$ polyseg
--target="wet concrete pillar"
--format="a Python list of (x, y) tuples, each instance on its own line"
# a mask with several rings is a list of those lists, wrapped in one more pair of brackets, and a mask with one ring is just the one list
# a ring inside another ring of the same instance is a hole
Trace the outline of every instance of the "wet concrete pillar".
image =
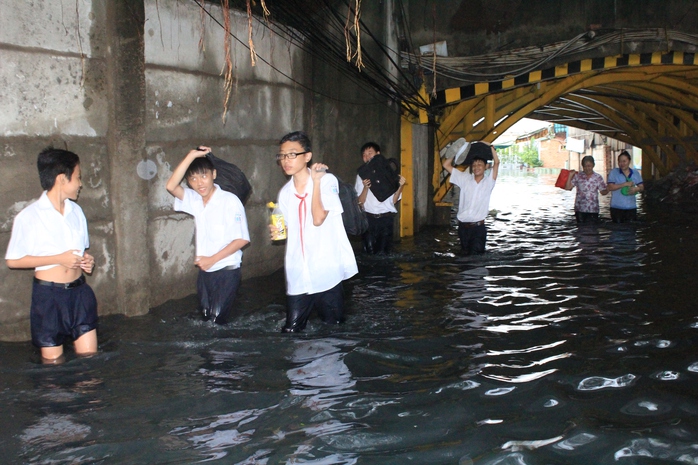
[(144, 35), (145, 8), (143, 0), (106, 1), (108, 122), (107, 145), (110, 171), (109, 202), (114, 223), (115, 278), (118, 312), (133, 316), (146, 313), (149, 309), (150, 282), (147, 240), (148, 198), (148, 184), (137, 175), (137, 165), (145, 156), (145, 98), (146, 94)]

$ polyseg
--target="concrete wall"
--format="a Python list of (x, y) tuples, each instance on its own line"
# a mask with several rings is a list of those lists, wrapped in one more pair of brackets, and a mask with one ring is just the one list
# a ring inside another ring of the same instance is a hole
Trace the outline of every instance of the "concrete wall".
[(534, 2), (523, 0), (426, 0), (407, 2), (414, 46), (429, 44), (435, 41), (447, 40), (449, 56), (460, 56), (477, 55), (498, 51), (568, 40), (592, 27), (601, 28), (667, 28), (693, 33), (698, 32), (698, 9), (685, 0), (538, 0)]
[[(100, 2), (83, 1), (17, 2), (2, 0), (0, 4), (0, 51), (2, 64), (0, 68), (0, 130), (1, 164), (4, 181), (0, 186), (0, 250), (6, 250), (14, 217), (21, 209), (40, 196), (41, 189), (36, 168), (36, 155), (49, 144), (74, 151), (81, 156), (83, 187), (79, 200), (89, 219), (91, 250), (97, 261), (97, 269), (90, 281), (99, 292), (100, 302), (116, 301), (116, 291), (110, 284), (115, 277), (114, 258), (114, 228), (109, 191), (110, 169), (107, 155), (108, 103), (106, 88), (106, 11)], [(0, 337), (7, 340), (19, 340), (28, 338), (31, 271), (10, 271), (3, 265), (0, 269)]]
[[(248, 49), (232, 38), (235, 86), (223, 121), (223, 29), (191, 2), (70, 0), (13, 2), (0, 0), (0, 101), (4, 102), (0, 118), (1, 165), (5, 180), (0, 187), (0, 249), (6, 250), (14, 216), (42, 193), (35, 166), (37, 152), (49, 144), (79, 153), (83, 170), (83, 187), (79, 200), (88, 218), (92, 254), (98, 259), (95, 271), (88, 281), (96, 291), (102, 316), (111, 313), (140, 314), (167, 300), (195, 293), (193, 219), (172, 211), (172, 200), (163, 187), (175, 166), (189, 149), (203, 143), (212, 146), (215, 154), (240, 166), (254, 187), (246, 208), (252, 242), (244, 252), (243, 273), (245, 278), (268, 274), (283, 266), (283, 248), (269, 244), (264, 204), (274, 198), (286, 179), (273, 161), (281, 135), (304, 128), (313, 138), (315, 159), (327, 162), (335, 173), (351, 181), (360, 162), (359, 147), (367, 140), (377, 140), (391, 157), (399, 154), (399, 111), (388, 103), (376, 99), (331, 66), (317, 60), (255, 23), (254, 43), (260, 59), (253, 68)], [(28, 340), (31, 270), (19, 271), (0, 267), (0, 340)], [(364, 20), (369, 22), (374, 33), (384, 28), (385, 3), (365, 6)], [(239, 13), (231, 14), (232, 34), (247, 43), (247, 19)], [(222, 22), (221, 9), (206, 3), (213, 17)]]
[[(282, 75), (260, 59), (252, 67), (249, 50), (231, 38), (231, 49), (235, 80), (228, 109), (223, 120), (224, 80), (220, 73), (224, 66), (224, 32), (221, 26), (208, 16), (202, 18), (200, 9), (188, 2), (148, 2), (146, 8), (145, 46), (146, 60), (146, 156), (157, 168), (157, 173), (150, 183), (150, 228), (152, 276), (151, 296), (154, 302), (193, 293), (193, 222), (190, 216), (172, 212), (172, 199), (165, 189), (165, 184), (176, 166), (190, 149), (199, 145), (210, 145), (216, 155), (237, 165), (249, 178), (253, 188), (246, 209), (252, 243), (244, 250), (243, 273), (245, 277), (271, 273), (283, 264), (283, 248), (269, 246), (265, 203), (273, 199), (286, 179), (274, 163), (280, 137), (289, 131), (306, 128), (309, 117), (308, 100), (305, 89)], [(264, 30), (255, 22), (255, 48), (258, 55), (298, 83), (307, 83), (306, 57), (296, 48)], [(247, 38), (247, 18), (234, 10), (230, 20), (235, 37)], [(221, 9), (211, 6), (212, 16), (222, 23)]]

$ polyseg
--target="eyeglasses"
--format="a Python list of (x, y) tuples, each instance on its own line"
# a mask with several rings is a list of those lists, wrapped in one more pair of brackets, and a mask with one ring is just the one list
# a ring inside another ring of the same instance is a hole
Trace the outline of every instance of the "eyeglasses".
[(305, 151), (305, 152), (296, 153), (292, 152), (284, 154), (280, 153), (276, 155), (276, 159), (277, 163), (279, 163), (283, 160), (287, 158), (291, 160), (292, 160), (301, 155), (303, 155), (309, 153), (309, 151)]

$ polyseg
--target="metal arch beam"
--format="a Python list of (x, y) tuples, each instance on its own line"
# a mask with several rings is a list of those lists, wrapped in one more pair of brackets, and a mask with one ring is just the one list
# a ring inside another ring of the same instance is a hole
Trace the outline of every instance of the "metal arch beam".
[[(673, 121), (673, 115), (666, 109), (660, 110), (653, 105), (642, 102), (635, 102), (634, 106), (657, 121), (662, 129), (670, 134), (678, 144), (684, 148), (684, 152), (691, 158), (696, 159), (698, 154), (694, 146), (686, 141), (685, 137), (675, 125)], [(673, 147), (672, 150), (676, 155), (676, 161), (678, 162), (678, 155)], [(627, 105), (630, 110), (633, 106)]]
[[(626, 104), (615, 99), (581, 107), (590, 109), (589, 114), (580, 109), (552, 110), (547, 108), (562, 96), (583, 89), (610, 87), (621, 89), (636, 86), (662, 89), (662, 95), (681, 103), (680, 95), (698, 105), (698, 88), (689, 81), (698, 78), (698, 71), (695, 66), (663, 65), (653, 64), (649, 65), (590, 70), (584, 70), (580, 74), (568, 75), (547, 81), (538, 80), (524, 85), (488, 94), (481, 94), (457, 104), (453, 110), (447, 112), (446, 116), (439, 126), (437, 137), (438, 146), (442, 147), (459, 135), (469, 140), (478, 139), (492, 142), (500, 133), (505, 131), (518, 121), (539, 109), (541, 113), (561, 115), (566, 118), (579, 117), (570, 112), (579, 111), (586, 120), (582, 124), (571, 122), (565, 124), (575, 127), (585, 126), (596, 132), (614, 131), (613, 137), (633, 144), (643, 139), (639, 130), (633, 127), (635, 123), (652, 136), (654, 141), (677, 161), (678, 157), (673, 150), (638, 112), (632, 111), (633, 121), (627, 121), (607, 108), (625, 108)], [(643, 144), (646, 152), (661, 174), (665, 175), (668, 170), (652, 146)], [(433, 199), (438, 202), (449, 189), (442, 189), (444, 185), (449, 186), (447, 177)], [(440, 175), (438, 151), (436, 153), (434, 183), (437, 187)], [(669, 130), (677, 131), (673, 124), (666, 124), (669, 118), (663, 115), (658, 123)], [(671, 112), (681, 120), (685, 120), (688, 127), (695, 132), (694, 125), (687, 121), (686, 114)], [(593, 123), (594, 114), (599, 115), (607, 124)], [(460, 124), (463, 129), (456, 134), (456, 129)], [(476, 127), (470, 124), (483, 119)], [(576, 105), (582, 102), (571, 99)], [(686, 153), (696, 153), (692, 149)], [(607, 128), (601, 130), (598, 126)]]
[[(690, 98), (689, 96), (665, 87), (649, 84), (639, 84), (620, 86), (615, 84), (604, 86), (602, 94), (597, 93), (596, 89), (583, 89), (578, 92), (582, 95), (592, 95), (596, 98), (607, 97), (621, 102), (632, 110), (633, 106), (639, 108), (645, 113), (649, 114), (662, 128), (673, 136), (669, 138), (675, 144), (683, 146), (685, 154), (694, 160), (698, 159), (698, 153), (692, 144), (688, 143), (687, 138), (693, 136), (698, 130), (698, 124), (689, 113), (685, 110), (685, 105), (674, 104), (675, 100)], [(689, 134), (682, 134), (679, 128), (674, 124), (674, 117), (684, 123)], [(632, 106), (628, 105), (628, 99), (633, 101)], [(661, 141), (666, 141), (668, 137), (661, 137)], [(615, 93), (616, 97), (609, 97)], [(681, 106), (684, 110), (676, 108)]]
[(441, 148), (447, 144), (441, 142), (448, 141), (450, 135), (458, 125), (462, 123), (465, 117), (483, 100), (482, 97), (479, 97), (468, 100), (462, 101), (453, 107), (446, 115), (439, 125), (436, 137), (437, 143), (437, 147)]
[(625, 86), (634, 89), (640, 89), (653, 95), (659, 95), (668, 100), (674, 105), (684, 107), (686, 111), (698, 111), (698, 96), (694, 96), (678, 90), (667, 85), (658, 86), (653, 83), (639, 82)]
[(698, 99), (698, 88), (689, 81), (679, 79), (673, 76), (661, 76), (649, 82), (657, 87), (661, 86), (676, 91), (679, 95), (683, 95), (683, 98), (677, 101), (677, 103), (685, 103), (686, 97), (687, 95), (692, 103), (696, 103), (694, 99)]
[[(477, 131), (482, 136), (478, 139), (490, 142), (496, 138), (498, 134), (505, 131), (518, 121), (537, 108), (547, 105), (561, 95), (568, 92), (570, 89), (589, 78), (587, 75), (581, 74), (550, 82), (541, 82), (532, 84), (526, 88), (533, 90), (526, 93), (519, 99), (514, 101), (503, 107), (497, 113), (496, 111), (490, 120), (485, 119), (481, 124), (485, 125)], [(479, 105), (475, 110), (478, 119), (486, 116), (483, 108)], [(504, 116), (508, 117), (495, 127), (495, 123), (501, 120)]]
[(673, 89), (663, 85), (657, 85), (654, 83), (637, 83), (629, 84), (625, 83), (620, 85), (611, 85), (590, 89), (579, 90), (582, 92), (586, 92), (602, 94), (613, 94), (622, 95), (624, 98), (667, 107), (680, 109), (686, 111), (698, 111), (698, 100), (694, 99), (688, 94)]
[[(663, 151), (667, 154), (672, 166), (679, 163), (679, 158), (673, 146), (663, 141), (661, 130), (670, 128), (675, 129), (670, 122), (668, 127), (664, 123), (664, 119), (653, 109), (647, 108), (647, 112), (640, 113), (636, 109), (624, 102), (619, 102), (616, 100), (605, 97), (597, 97), (598, 102), (616, 110), (620, 109), (624, 112), (626, 117), (628, 117), (649, 135), (652, 140), (657, 142), (657, 145), (662, 147)], [(652, 123), (648, 120), (647, 116), (651, 117), (657, 125), (657, 130)], [(644, 145), (641, 139), (634, 144), (640, 145)]]
[[(597, 71), (570, 76), (554, 81), (546, 81), (533, 84), (529, 87), (536, 86), (536, 91), (532, 93), (536, 96), (509, 114), (507, 119), (495, 127), (494, 123), (504, 116), (503, 114), (495, 114), (494, 121), (483, 121), (486, 125), (481, 131), (484, 135), (479, 139), (489, 141), (494, 140), (497, 134), (492, 134), (495, 129), (500, 133), (506, 130), (517, 121), (524, 117), (535, 109), (549, 104), (561, 95), (567, 94), (583, 88), (592, 88), (599, 85), (621, 82), (645, 82), (656, 72), (652, 71), (650, 66), (639, 68), (633, 68), (629, 70), (624, 68), (605, 71)], [(479, 106), (474, 110), (478, 111), (477, 117), (484, 117)]]
[[(698, 122), (694, 119), (693, 114), (698, 112), (698, 102), (695, 102), (696, 106), (694, 110), (685, 107), (685, 105), (679, 105), (680, 108), (673, 106), (668, 106), (664, 107), (666, 111), (671, 113), (682, 121), (694, 134), (698, 134)], [(685, 102), (686, 95), (674, 90), (665, 87), (657, 88), (653, 87), (651, 88), (645, 83), (638, 83), (629, 87), (638, 88), (645, 92), (650, 96), (665, 97), (674, 101), (682, 101), (681, 98), (684, 98), (683, 102)]]
[[(626, 132), (628, 128), (635, 129), (632, 125), (633, 121), (624, 117), (623, 115), (618, 113), (614, 108), (606, 106), (597, 100), (585, 95), (578, 95), (575, 93), (571, 93), (560, 98), (563, 100), (572, 102), (584, 107), (589, 111), (603, 119), (610, 128), (618, 132)], [(619, 121), (622, 121), (626, 124), (620, 124)]]
[[(602, 124), (597, 122), (589, 122), (587, 118), (583, 119), (575, 118), (563, 118), (557, 119), (546, 117), (541, 118), (541, 120), (556, 123), (564, 124), (571, 127), (575, 127), (581, 129), (591, 132), (602, 134), (615, 139), (620, 139), (622, 132), (619, 128), (608, 125), (610, 123), (606, 117), (597, 116), (596, 118), (603, 121), (606, 124)], [(529, 114), (528, 118), (533, 118)]]
[[(583, 105), (587, 105), (591, 109), (605, 115), (619, 126), (634, 140), (641, 140), (643, 137), (639, 130), (633, 127), (622, 117), (615, 111), (609, 112), (607, 107), (599, 103), (580, 96), (567, 96), (566, 98), (575, 99), (585, 98), (586, 102), (578, 102)], [(646, 145), (643, 150), (650, 158), (659, 171), (662, 176), (667, 174), (668, 170), (652, 146)], [(662, 145), (657, 139), (656, 145)]]
[[(692, 115), (677, 107), (685, 108), (685, 105), (674, 103), (691, 97), (687, 95), (669, 88), (650, 84), (639, 83), (634, 85), (619, 86), (615, 84), (604, 87), (605, 95), (600, 96), (589, 90), (596, 98), (607, 97), (609, 93), (615, 92), (617, 95), (616, 100), (623, 100), (630, 110), (634, 107), (649, 115), (660, 125), (660, 129), (664, 129), (672, 135), (675, 143), (682, 146), (687, 156), (693, 159), (698, 159), (698, 153), (692, 144), (687, 143), (686, 138), (695, 134), (698, 129), (698, 123), (694, 120)], [(674, 117), (685, 124), (687, 129), (692, 134), (682, 134), (674, 122)], [(627, 99), (633, 99), (633, 105), (628, 105)], [(636, 98), (639, 94), (643, 98)], [(678, 156), (674, 161), (678, 161)]]
[[(556, 92), (554, 97), (545, 95), (550, 93), (545, 89), (547, 85), (536, 85), (535, 98), (524, 99), (527, 103), (521, 107), (527, 109), (520, 117), (514, 118), (510, 115), (501, 123), (503, 127), (502, 132), (509, 128), (517, 121), (522, 118), (531, 111), (530, 108), (536, 101), (542, 99), (548, 103), (561, 94)], [(438, 181), (441, 170), (435, 170), (434, 177), (434, 186), (439, 185), (433, 198), (435, 202), (440, 202), (446, 194), (450, 188), (449, 175), (440, 183)], [(489, 142), (493, 141), (496, 135), (492, 133), (493, 128), (488, 128), (486, 137), (479, 139)], [(564, 89), (569, 87), (569, 81), (565, 80), (562, 82), (555, 82), (552, 87), (556, 88)], [(483, 109), (483, 99), (478, 102), (476, 112), (478, 117), (485, 117), (479, 113), (485, 113), (487, 109)], [(576, 86), (579, 82), (583, 82), (586, 76), (581, 75), (568, 78)], [(494, 126), (494, 122), (498, 121), (497, 117), (502, 118), (505, 114), (497, 115), (497, 111), (490, 115), (491, 125)], [(535, 107), (543, 106), (542, 104), (535, 105)], [(517, 112), (521, 112), (520, 108)]]

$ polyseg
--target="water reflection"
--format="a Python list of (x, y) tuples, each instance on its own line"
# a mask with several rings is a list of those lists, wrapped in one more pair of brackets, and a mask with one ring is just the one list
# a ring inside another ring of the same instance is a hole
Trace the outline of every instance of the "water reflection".
[(302, 365), (287, 371), (287, 375), (293, 386), (290, 392), (294, 396), (304, 396), (303, 406), (315, 411), (323, 412), (342, 401), (345, 397), (354, 393), (353, 387), (357, 384), (352, 378), (351, 373), (344, 361), (345, 354), (341, 351), (341, 347), (352, 346), (356, 343), (334, 339), (326, 338), (324, 339), (295, 341), (295, 348), (291, 358), (292, 362)]
[[(241, 291), (242, 315), (226, 327), (213, 328), (187, 316), (194, 311), (185, 301), (168, 304), (139, 318), (105, 317), (101, 329), (102, 352), (90, 360), (73, 359), (58, 367), (43, 367), (27, 357), (27, 344), (3, 344), (0, 385), (3, 457), (17, 457), (16, 463), (195, 463), (203, 461), (240, 464), (304, 463), (327, 464), (527, 464), (698, 463), (698, 359), (694, 349), (698, 342), (695, 293), (696, 219), (641, 211), (642, 222), (618, 225), (607, 222), (578, 226), (573, 215), (574, 194), (553, 187), (554, 178), (504, 175), (493, 192), (487, 254), (479, 257), (458, 257), (458, 239), (453, 228), (430, 228), (413, 238), (404, 238), (390, 258), (359, 257), (360, 275), (347, 284), (347, 323), (337, 328), (312, 323), (301, 337), (283, 337), (277, 332), (284, 304), (283, 279), (246, 280)], [(607, 199), (602, 198), (601, 217), (608, 218)]]

